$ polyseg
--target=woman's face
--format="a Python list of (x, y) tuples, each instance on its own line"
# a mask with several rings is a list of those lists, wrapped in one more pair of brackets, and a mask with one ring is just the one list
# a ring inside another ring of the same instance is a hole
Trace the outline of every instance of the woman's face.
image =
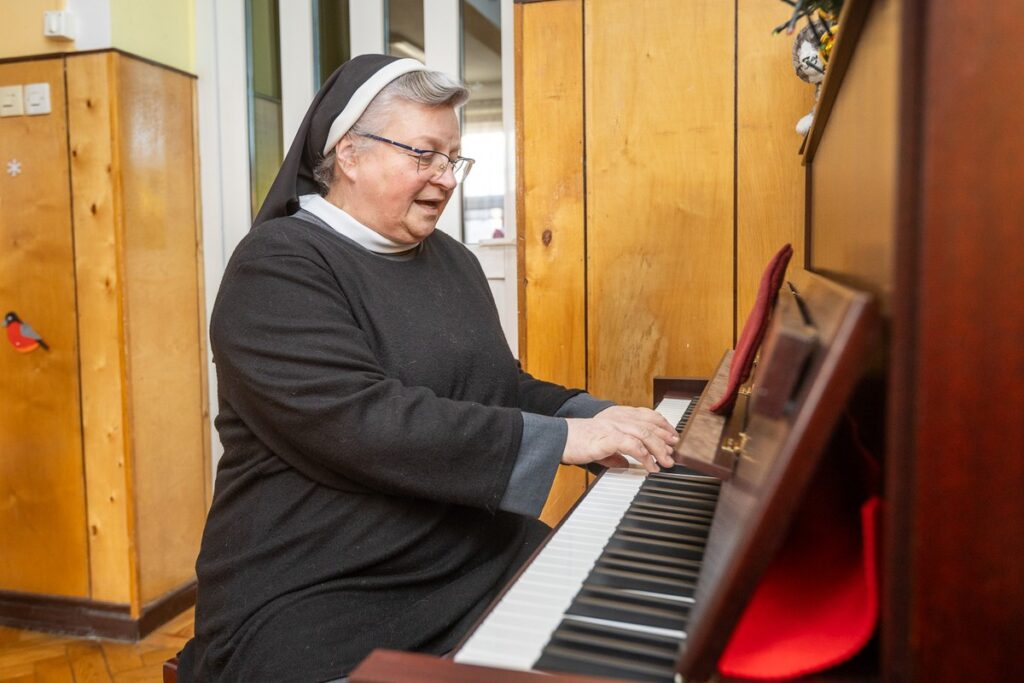
[[(368, 147), (358, 152), (356, 164), (349, 173), (352, 183), (342, 207), (358, 220), (386, 237), (403, 244), (417, 244), (431, 234), (456, 185), (451, 169), (435, 179), (429, 167), (419, 172), (417, 160), (412, 153), (384, 142), (372, 141)], [(439, 151), (454, 157), (459, 154), (461, 139), (458, 120), (453, 108), (445, 107), (430, 107), (406, 101), (396, 101), (383, 129), (369, 132), (419, 149)]]

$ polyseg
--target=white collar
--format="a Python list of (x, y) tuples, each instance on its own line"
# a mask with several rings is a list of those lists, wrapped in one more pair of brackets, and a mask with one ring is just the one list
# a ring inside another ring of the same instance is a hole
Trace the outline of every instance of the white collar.
[(418, 245), (402, 244), (389, 239), (361, 223), (346, 212), (316, 193), (299, 196), (300, 207), (318, 217), (336, 231), (372, 252), (387, 254), (406, 252)]

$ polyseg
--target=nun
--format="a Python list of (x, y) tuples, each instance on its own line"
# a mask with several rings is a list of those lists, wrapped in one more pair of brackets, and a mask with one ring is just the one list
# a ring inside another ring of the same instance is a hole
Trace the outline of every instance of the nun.
[(410, 59), (364, 54), (339, 67), (316, 95), (249, 234), (239, 243), (226, 269), (212, 314), (211, 343), (220, 394), (216, 427), (224, 447), (197, 565), (198, 589), (195, 635), (181, 654), (179, 679), (204, 681), (320, 681), (341, 678), (375, 647), (447, 653), (550, 530), (538, 520), (558, 464), (619, 464), (626, 453), (652, 471), (671, 464), (675, 430), (653, 410), (614, 405), (578, 390), (540, 381), (520, 369), (505, 340), (485, 276), (472, 253), (435, 227), (455, 188), (471, 170), (474, 161), (461, 155), (458, 109), (469, 97), (461, 84)]

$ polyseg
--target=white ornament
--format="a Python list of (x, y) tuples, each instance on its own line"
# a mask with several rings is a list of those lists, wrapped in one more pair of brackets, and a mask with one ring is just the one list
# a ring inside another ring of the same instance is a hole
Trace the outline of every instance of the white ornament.
[(7, 164), (7, 173), (12, 177), (16, 177), (21, 173), (22, 167), (21, 162), (16, 159), (11, 159)]

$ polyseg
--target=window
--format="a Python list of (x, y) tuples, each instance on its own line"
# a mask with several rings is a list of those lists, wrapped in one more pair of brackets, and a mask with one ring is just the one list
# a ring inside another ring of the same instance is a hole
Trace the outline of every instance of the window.
[(252, 215), (255, 216), (277, 174), (283, 156), (281, 84), (278, 4), (276, 0), (246, 0), (246, 37), (248, 84), (249, 149), (251, 199)]
[(463, 45), (463, 80), (472, 93), (470, 101), (463, 110), (462, 154), (477, 161), (463, 185), (463, 205), (464, 243), (476, 243), (486, 239), (506, 237), (504, 199), (506, 185), (506, 133), (503, 127), (501, 41), (501, 13), (499, 0), (461, 0)]
[(314, 55), (316, 75), (315, 87), (317, 91), (323, 83), (338, 67), (349, 59), (351, 54), (350, 33), (349, 0), (314, 0)]
[(387, 18), (388, 54), (399, 57), (416, 59), (421, 62), (425, 62), (424, 41), (424, 0), (389, 0), (387, 4)]

